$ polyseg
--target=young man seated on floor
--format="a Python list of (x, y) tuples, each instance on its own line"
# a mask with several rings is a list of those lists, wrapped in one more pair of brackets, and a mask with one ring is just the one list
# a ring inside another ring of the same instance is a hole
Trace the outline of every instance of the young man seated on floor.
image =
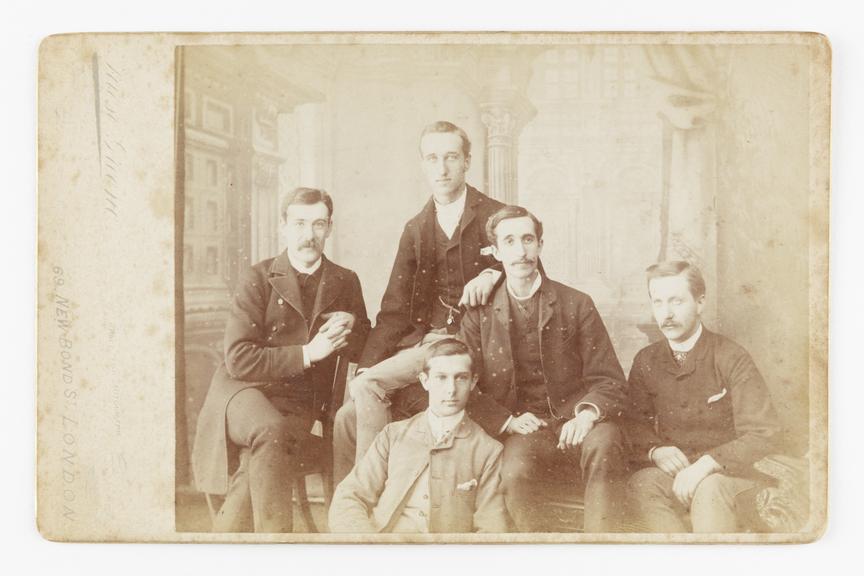
[(398, 533), (507, 532), (508, 517), (500, 487), (502, 445), (488, 435), (465, 414), (465, 406), (477, 380), (469, 350), (461, 341), (447, 338), (430, 345), (419, 380), (429, 395), (429, 408), (409, 419), (387, 425), (377, 436), (372, 446), (336, 490), (329, 513), (330, 531), (345, 533), (393, 532)]

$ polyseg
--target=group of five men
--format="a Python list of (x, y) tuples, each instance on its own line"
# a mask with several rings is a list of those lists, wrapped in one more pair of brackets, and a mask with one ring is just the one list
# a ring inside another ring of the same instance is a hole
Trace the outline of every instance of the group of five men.
[(746, 350), (701, 325), (706, 286), (697, 268), (685, 262), (664, 262), (648, 268), (648, 290), (656, 320), (666, 338), (640, 351), (626, 380), (602, 320), (590, 296), (548, 278), (542, 266), (543, 225), (530, 211), (491, 199), (464, 182), (471, 158), (466, 132), (446, 121), (427, 125), (420, 138), (421, 165), (433, 194), (423, 209), (405, 225), (375, 327), (370, 329), (358, 277), (322, 255), (332, 227), (333, 202), (324, 191), (300, 187), (284, 199), (280, 218), (288, 248), (281, 255), (253, 266), (240, 280), (225, 332), (225, 361), (214, 377), (199, 419), (192, 461), (196, 482), (202, 492), (226, 495), (213, 527), (219, 531), (291, 532), (292, 526), (291, 482), (307, 456), (321, 450), (322, 439), (309, 432), (329, 398), (337, 358), (357, 360), (358, 368), (334, 422), (333, 473), (337, 487), (329, 513), (330, 530), (344, 532), (534, 532), (549, 529), (542, 505), (550, 481), (584, 486), (585, 532), (614, 532), (631, 513), (644, 531), (739, 531), (736, 497), (755, 486), (751, 465), (776, 447), (779, 428), (766, 385)]

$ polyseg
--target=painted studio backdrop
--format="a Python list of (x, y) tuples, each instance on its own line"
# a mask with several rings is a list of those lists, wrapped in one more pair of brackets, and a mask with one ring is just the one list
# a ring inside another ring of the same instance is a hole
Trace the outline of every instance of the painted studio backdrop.
[(237, 276), (246, 266), (279, 253), (278, 208), (282, 194), (297, 186), (321, 187), (333, 195), (335, 228), (327, 247), (328, 258), (359, 273), (371, 319), (377, 313), (404, 223), (420, 210), (429, 195), (419, 163), (418, 141), (421, 128), (435, 120), (449, 120), (465, 129), (472, 141), (472, 162), (467, 181), (492, 197), (529, 208), (545, 223), (543, 264), (550, 277), (589, 293), (598, 305), (626, 374), (637, 351), (658, 337), (647, 296), (644, 269), (660, 259), (689, 259), (703, 268), (708, 284), (705, 324), (742, 344), (752, 355), (768, 383), (791, 440), (803, 451), (807, 444), (808, 331), (809, 58), (807, 46), (689, 45), (345, 45), (323, 45), (190, 47), (180, 50), (178, 195), (182, 196), (182, 273), (184, 378), (178, 381), (178, 529), (195, 528), (180, 505), (195, 498), (187, 460), (197, 416), (212, 375), (221, 358), (224, 323)]

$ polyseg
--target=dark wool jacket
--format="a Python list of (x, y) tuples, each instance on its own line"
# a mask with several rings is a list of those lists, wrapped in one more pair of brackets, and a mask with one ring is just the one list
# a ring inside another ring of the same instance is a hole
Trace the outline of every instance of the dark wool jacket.
[(250, 387), (260, 387), (268, 394), (278, 395), (277, 387), (300, 387), (310, 390), (308, 401), (311, 416), (318, 416), (315, 412), (328, 402), (336, 368), (336, 353), (304, 371), (302, 345), (307, 344), (325, 321), (322, 315), (334, 311), (351, 312), (356, 318), (346, 347), (337, 354), (348, 360), (355, 359), (364, 344), (370, 325), (364, 303), (359, 280), (355, 273), (322, 257), (321, 276), (312, 314), (308, 324), (303, 316), (299, 284), (285, 252), (281, 256), (263, 261), (250, 268), (239, 280), (224, 336), (225, 362), (215, 373), (199, 416), (192, 458), (193, 470), (199, 491), (215, 494), (226, 493), (230, 473), (237, 463), (237, 452), (227, 437), (226, 412), (229, 401), (240, 391)]
[[(393, 355), (398, 349), (416, 344), (429, 329), (435, 291), (434, 278), (435, 257), (434, 230), (436, 222), (434, 199), (430, 198), (422, 210), (406, 224), (401, 236), (397, 253), (375, 326), (370, 335), (359, 362), (359, 368), (367, 368)], [(484, 195), (471, 186), (467, 186), (465, 209), (458, 229), (463, 286), (485, 268), (496, 266), (496, 262), (491, 254), (481, 255), (481, 249), (489, 245), (485, 233), (486, 223), (491, 215), (505, 205)]]
[[(539, 291), (539, 320), (541, 359), (549, 406), (556, 417), (565, 420), (573, 419), (575, 406), (581, 402), (593, 403), (600, 409), (602, 418), (617, 418), (626, 407), (626, 384), (623, 372), (604, 324), (590, 297), (586, 294), (552, 280), (544, 276)], [(511, 345), (510, 309), (506, 283), (502, 282), (496, 289), (487, 305), (467, 310), (460, 326), (460, 337), (471, 349), (477, 361), (479, 378), (478, 387), (482, 393), (468, 408), (472, 418), (487, 430), (499, 431), (513, 412), (516, 399), (516, 376)]]
[(733, 476), (751, 475), (753, 463), (776, 449), (780, 428), (767, 386), (747, 351), (734, 342), (703, 327), (702, 335), (687, 356), (681, 369), (675, 364), (671, 349), (665, 339), (650, 345), (639, 352), (634, 360), (629, 379), (631, 402), (627, 429), (636, 459), (648, 464), (648, 452), (658, 446), (678, 446), (691, 462), (708, 453)]

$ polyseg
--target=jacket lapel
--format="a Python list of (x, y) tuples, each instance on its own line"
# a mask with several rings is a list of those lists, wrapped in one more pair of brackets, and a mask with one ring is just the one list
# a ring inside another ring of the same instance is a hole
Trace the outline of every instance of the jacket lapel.
[(446, 447), (451, 447), (455, 438), (466, 438), (473, 432), (475, 425), (466, 412), (458, 426), (450, 437), (451, 439)]
[(414, 487), (418, 479), (429, 464), (429, 455), (432, 442), (432, 438), (425, 412), (421, 412), (414, 417), (410, 424), (410, 429), (406, 432), (405, 437), (413, 442), (418, 448), (412, 452), (417, 455), (417, 460), (410, 462), (411, 466), (409, 470), (400, 469), (400, 479), (406, 480), (400, 487), (400, 495), (392, 500), (396, 503), (386, 517), (386, 521), (381, 523), (381, 531), (389, 531), (401, 514), (407, 502), (409, 494)]
[(319, 284), (313, 308), (312, 317), (309, 321), (309, 326), (313, 326), (317, 320), (320, 314), (328, 309), (341, 293), (344, 281), (344, 277), (340, 271), (322, 255), (322, 275)]
[(683, 377), (692, 374), (695, 370), (698, 364), (705, 356), (709, 347), (708, 341), (711, 337), (710, 333), (703, 326), (703, 330), (702, 334), (692, 350), (688, 353), (684, 362), (683, 366), (679, 367), (675, 361), (672, 349), (667, 340), (664, 346), (659, 347), (657, 355), (658, 362), (668, 373), (677, 377)]
[(686, 376), (692, 374), (696, 369), (701, 360), (705, 357), (709, 346), (710, 333), (703, 327), (702, 334), (686, 358), (680, 372), (680, 376)]
[(479, 195), (480, 193), (467, 184), (465, 206), (460, 223), (460, 235), (472, 223), (476, 215), (476, 206), (481, 200)]
[[(461, 220), (459, 229), (460, 255), (462, 264), (463, 284), (480, 271), (477, 267), (477, 259), (483, 244), (483, 236), (485, 232), (485, 223), (479, 223), (470, 230), (468, 229), (478, 216), (477, 207), (482, 201), (481, 194), (470, 186), (467, 186), (465, 208)], [(472, 264), (475, 268), (471, 268)]]
[(418, 252), (418, 270), (427, 269), (431, 273), (434, 257), (434, 228), (436, 224), (436, 220), (434, 202), (434, 198), (431, 197), (422, 210), (423, 216), (417, 240)]
[(511, 318), (508, 294), (508, 290), (505, 279), (494, 293), (492, 303), (492, 313), (494, 317), (494, 321), (490, 323), (490, 338), (489, 347), (491, 351), (497, 349), (506, 351), (505, 353), (496, 355), (496, 361), (490, 371), (499, 373), (503, 370), (510, 375), (507, 387), (505, 406), (511, 409), (515, 406), (514, 386), (515, 378), (515, 371), (510, 334)]
[(271, 264), (268, 275), (268, 279), (273, 289), (303, 318), (302, 303), (299, 286), (296, 275), (288, 260), (287, 253), (283, 251), (283, 253), (276, 257)]
[(539, 326), (541, 341), (545, 326), (549, 323), (554, 313), (554, 306), (557, 299), (556, 292), (550, 284), (550, 280), (543, 276), (539, 290), (540, 295), (538, 307), (539, 309)]
[(429, 431), (427, 442), (431, 450), (443, 450), (452, 448), (455, 438), (464, 438), (470, 435), (471, 431), (471, 422), (467, 414), (464, 414), (462, 419), (457, 426), (451, 433), (444, 436), (437, 444)]
[(666, 340), (663, 345), (658, 348), (656, 356), (657, 363), (669, 374), (676, 376), (680, 373), (680, 369), (675, 362), (672, 351), (667, 340)]
[[(508, 288), (505, 280), (493, 296), (493, 304), (492, 308), (495, 315), (496, 323), (492, 325), (499, 328), (494, 335), (498, 342), (499, 346), (504, 348), (504, 350), (511, 351), (511, 346), (510, 333), (509, 328), (511, 320), (508, 293)], [(508, 353), (507, 358), (511, 357)]]

